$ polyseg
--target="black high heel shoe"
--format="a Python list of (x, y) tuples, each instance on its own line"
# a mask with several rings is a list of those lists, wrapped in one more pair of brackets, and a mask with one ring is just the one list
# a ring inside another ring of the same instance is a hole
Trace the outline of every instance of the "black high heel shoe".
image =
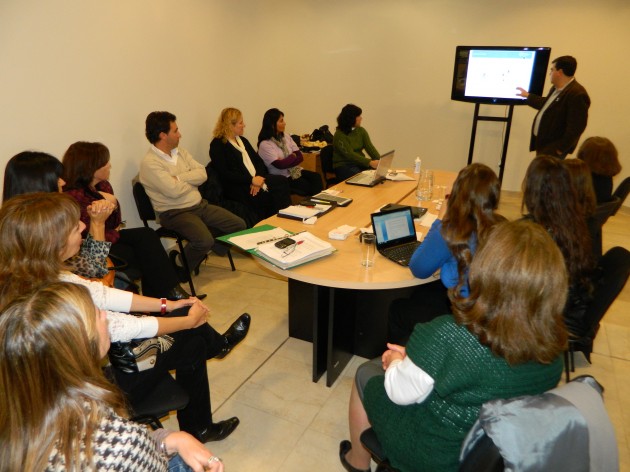
[(342, 440), (340, 444), (339, 449), (339, 453), (340, 461), (343, 467), (349, 472), (371, 472), (371, 468), (366, 469), (364, 470), (356, 468), (351, 465), (347, 462), (346, 456), (348, 452), (352, 449), (352, 445), (350, 441), (346, 440)]

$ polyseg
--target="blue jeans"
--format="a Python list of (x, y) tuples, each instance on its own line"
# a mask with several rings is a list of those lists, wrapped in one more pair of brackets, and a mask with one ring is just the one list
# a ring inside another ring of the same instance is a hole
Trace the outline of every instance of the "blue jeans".
[(192, 470), (183, 460), (179, 454), (177, 454), (170, 459), (169, 458), (168, 469), (169, 472), (192, 472)]

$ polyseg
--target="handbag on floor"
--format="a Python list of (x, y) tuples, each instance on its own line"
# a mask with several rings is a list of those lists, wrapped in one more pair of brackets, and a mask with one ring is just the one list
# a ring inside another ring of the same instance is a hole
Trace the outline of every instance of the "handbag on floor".
[(108, 354), (111, 365), (125, 373), (135, 373), (147, 370), (153, 368), (157, 361), (157, 357), (160, 352), (165, 352), (170, 348), (174, 341), (170, 336), (164, 335), (162, 336), (125, 342), (112, 342)]

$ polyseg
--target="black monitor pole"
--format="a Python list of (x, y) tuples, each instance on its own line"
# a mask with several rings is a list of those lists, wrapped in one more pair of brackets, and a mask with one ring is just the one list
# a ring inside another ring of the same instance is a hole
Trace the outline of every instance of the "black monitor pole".
[(468, 164), (472, 164), (473, 156), (474, 146), (478, 121), (488, 121), (503, 122), (507, 123), (503, 145), (499, 174), (499, 181), (502, 182), (509, 139), (514, 106), (514, 105), (509, 104), (508, 117), (485, 116), (480, 116), (479, 113), (480, 104), (476, 102), (475, 108), (468, 159)]

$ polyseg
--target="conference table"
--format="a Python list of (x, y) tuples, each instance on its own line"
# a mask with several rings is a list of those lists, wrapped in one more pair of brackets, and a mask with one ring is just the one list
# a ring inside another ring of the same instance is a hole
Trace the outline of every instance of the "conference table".
[[(352, 198), (353, 202), (346, 207), (337, 207), (319, 218), (313, 226), (300, 221), (274, 216), (262, 221), (258, 225), (268, 224), (292, 232), (307, 231), (331, 243), (337, 249), (333, 254), (294, 268), (283, 270), (259, 258), (255, 260), (267, 269), (288, 278), (289, 302), (289, 336), (312, 342), (313, 346), (312, 378), (315, 383), (327, 371), (327, 386), (331, 386), (354, 354), (369, 358), (379, 356), (386, 349), (387, 317), (388, 306), (394, 299), (409, 296), (415, 286), (432, 280), (415, 278), (407, 267), (400, 266), (377, 253), (373, 268), (361, 266), (360, 228), (371, 226), (370, 215), (388, 203), (427, 207), (430, 213), (436, 214), (435, 203), (431, 201), (419, 202), (415, 196), (416, 181), (386, 181), (371, 188), (351, 185), (342, 182), (330, 188), (340, 192), (337, 196)], [(445, 186), (447, 195), (457, 174), (452, 172), (435, 170), (434, 185)], [(329, 231), (344, 224), (358, 228), (345, 240), (331, 240), (328, 236)], [(421, 225), (421, 220), (416, 225), (416, 231), (425, 235), (429, 228)], [(410, 170), (405, 175), (417, 178)]]

